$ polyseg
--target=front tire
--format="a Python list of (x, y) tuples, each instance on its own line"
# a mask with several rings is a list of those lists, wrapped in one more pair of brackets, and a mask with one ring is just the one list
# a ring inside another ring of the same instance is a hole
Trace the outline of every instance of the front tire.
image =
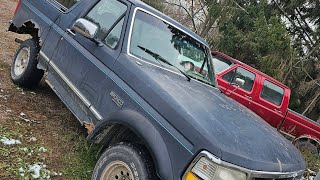
[(40, 50), (37, 41), (34, 39), (28, 39), (21, 43), (19, 48), (17, 49), (16, 53), (12, 62), (11, 71), (11, 79), (13, 83), (21, 87), (26, 88), (31, 88), (39, 84), (39, 83), (43, 76), (44, 72), (43, 70), (37, 68), (38, 60), (38, 55)]
[(116, 179), (123, 180), (152, 180), (156, 179), (154, 168), (151, 159), (143, 147), (142, 147), (128, 143), (121, 143), (107, 149), (102, 155), (98, 161), (94, 169), (93, 173), (92, 180), (118, 180)]

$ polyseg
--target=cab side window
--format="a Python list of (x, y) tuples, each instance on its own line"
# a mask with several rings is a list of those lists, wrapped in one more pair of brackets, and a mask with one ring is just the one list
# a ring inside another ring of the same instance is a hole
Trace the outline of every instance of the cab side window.
[(239, 78), (245, 81), (244, 86), (240, 87), (241, 88), (249, 92), (251, 92), (251, 91), (253, 87), (255, 78), (255, 74), (248, 71), (240, 67), (239, 67), (235, 69), (222, 76), (222, 80), (223, 79), (230, 83), (234, 83), (236, 82), (236, 78)]
[(81, 0), (52, 0), (57, 2), (65, 8), (65, 9), (69, 9), (71, 7), (79, 1)]
[(101, 0), (100, 2), (96, 4), (94, 8), (85, 16), (85, 20), (86, 19), (94, 23), (98, 26), (97, 38), (103, 42), (107, 45), (112, 48), (116, 47), (120, 38), (122, 27), (123, 27), (124, 19), (127, 10), (127, 6), (117, 0)]
[(265, 80), (264, 83), (260, 96), (261, 98), (278, 106), (281, 105), (284, 95), (284, 89), (272, 83), (267, 80)]

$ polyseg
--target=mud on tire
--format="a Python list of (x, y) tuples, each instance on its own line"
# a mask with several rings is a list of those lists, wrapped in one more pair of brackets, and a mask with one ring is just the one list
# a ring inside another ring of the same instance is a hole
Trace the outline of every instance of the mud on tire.
[(38, 56), (40, 49), (38, 43), (35, 39), (28, 39), (23, 42), (22, 42), (17, 50), (12, 62), (11, 71), (11, 79), (13, 83), (21, 87), (26, 88), (31, 88), (39, 84), (40, 81), (43, 76), (44, 72), (43, 70), (37, 68), (38, 60)]

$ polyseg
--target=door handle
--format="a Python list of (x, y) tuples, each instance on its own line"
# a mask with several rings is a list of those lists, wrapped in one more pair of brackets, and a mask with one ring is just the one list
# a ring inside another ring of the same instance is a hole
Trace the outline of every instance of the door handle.
[(282, 114), (282, 112), (280, 110), (274, 109), (274, 111), (280, 114)]
[(252, 100), (252, 97), (248, 95), (244, 95), (245, 97), (251, 100)]
[(70, 29), (68, 28), (66, 31), (67, 33), (73, 36), (77, 35), (74, 33), (76, 32), (74, 32)]

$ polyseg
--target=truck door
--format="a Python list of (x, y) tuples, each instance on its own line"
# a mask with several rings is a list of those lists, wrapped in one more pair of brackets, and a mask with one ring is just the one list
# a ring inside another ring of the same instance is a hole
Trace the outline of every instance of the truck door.
[(278, 127), (284, 119), (286, 111), (286, 106), (283, 105), (284, 99), (289, 97), (285, 97), (285, 88), (270, 80), (266, 79), (266, 78), (261, 76), (260, 82), (258, 87), (257, 96), (255, 96), (252, 106), (253, 111), (274, 127)]
[[(115, 108), (112, 102), (110, 94), (114, 82), (108, 76), (113, 65), (121, 52), (122, 43), (125, 31), (125, 23), (128, 19), (130, 3), (117, 0), (95, 0), (93, 1), (84, 1), (81, 3), (68, 14), (62, 14), (56, 22), (57, 29), (64, 32), (61, 36), (49, 64), (53, 73), (51, 77), (52, 81), (59, 81), (61, 92), (66, 91), (74, 96), (72, 100), (67, 100), (77, 103), (76, 106), (81, 106), (83, 111), (87, 114), (92, 115), (92, 120), (87, 120), (94, 123), (94, 121), (101, 120), (103, 115), (107, 114)], [(73, 25), (78, 18), (83, 18), (97, 25), (98, 26), (97, 39), (101, 42), (99, 45), (95, 42), (71, 30)], [(72, 11), (82, 11), (78, 16)], [(84, 120), (80, 117), (81, 121), (86, 121), (87, 116), (83, 116)]]
[[(78, 5), (78, 0), (40, 0), (42, 1), (36, 0), (38, 1), (30, 1), (36, 8), (38, 10), (42, 12), (38, 14), (40, 15), (42, 19), (46, 21), (46, 26), (40, 25), (40, 27), (45, 27), (45, 30), (43, 30), (42, 34), (46, 34), (44, 39), (41, 45), (41, 51), (43, 54), (44, 52), (47, 57), (51, 58), (53, 53), (53, 50), (56, 46), (61, 37), (62, 33), (65, 31), (61, 31), (55, 24), (60, 16), (63, 14), (69, 14), (70, 9), (73, 8)], [(42, 57), (42, 60), (44, 68), (46, 68), (46, 62)], [(40, 58), (41, 60), (41, 55)]]
[[(242, 104), (247, 107), (250, 108), (252, 100), (253, 90), (254, 89), (256, 74), (244, 68), (239, 66), (235, 66), (235, 67), (230, 68), (230, 70), (223, 73), (221, 76), (219, 84), (220, 86), (224, 87), (225, 91), (224, 93), (228, 96)], [(238, 78), (239, 81), (240, 80), (244, 81), (244, 82), (243, 86), (238, 86), (236, 82)]]

